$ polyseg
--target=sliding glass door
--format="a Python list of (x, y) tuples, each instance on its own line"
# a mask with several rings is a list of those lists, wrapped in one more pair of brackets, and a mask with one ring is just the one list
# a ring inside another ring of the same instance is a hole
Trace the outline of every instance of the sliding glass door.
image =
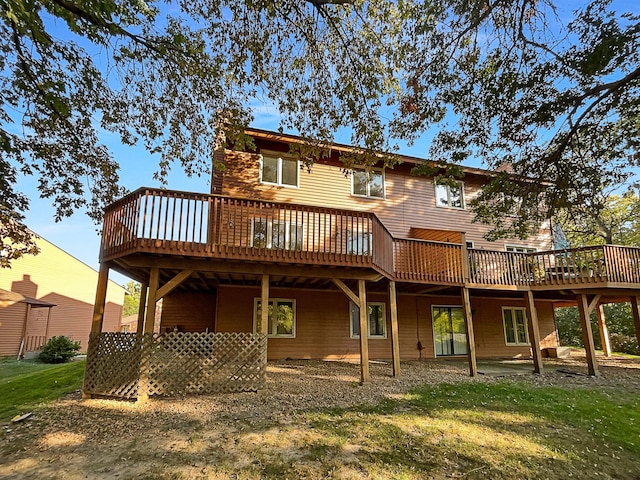
[(432, 312), (434, 336), (435, 352), (436, 356), (464, 355), (467, 354), (467, 342), (465, 325), (462, 308), (449, 306), (433, 306)]

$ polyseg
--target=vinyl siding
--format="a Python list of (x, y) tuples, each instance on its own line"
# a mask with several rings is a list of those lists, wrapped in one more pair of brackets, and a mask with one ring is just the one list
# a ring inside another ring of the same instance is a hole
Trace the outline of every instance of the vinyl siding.
[[(268, 359), (299, 358), (330, 359), (359, 359), (359, 340), (350, 338), (349, 301), (342, 293), (271, 288), (270, 298), (296, 299), (296, 338), (269, 338)], [(419, 359), (418, 341), (423, 346), (422, 358), (434, 358), (435, 354), (431, 312), (434, 305), (461, 306), (460, 297), (435, 297), (400, 295), (398, 301), (399, 344), (402, 359)], [(502, 306), (519, 306), (524, 307), (524, 303), (504, 300), (473, 298), (472, 304), (477, 353), (478, 357), (505, 357), (509, 358), (530, 357), (529, 346), (506, 346), (502, 318)], [(217, 332), (249, 332), (253, 330), (253, 311), (254, 299), (260, 296), (259, 288), (231, 287), (221, 287), (218, 292), (218, 304), (215, 322)], [(171, 298), (171, 308), (163, 312), (163, 325), (172, 325), (182, 318), (198, 315), (197, 309), (201, 303), (210, 304), (216, 300), (214, 294), (195, 302), (193, 297), (182, 295)], [(369, 302), (385, 302), (387, 310), (387, 339), (369, 339), (370, 359), (389, 359), (391, 355), (390, 322), (388, 297), (383, 294), (372, 294), (367, 297)], [(558, 346), (551, 304), (539, 301), (537, 305), (543, 347)], [(205, 323), (201, 323), (198, 331), (204, 331)]]
[[(474, 248), (504, 250), (504, 245), (527, 245), (543, 250), (552, 248), (550, 233), (547, 227), (541, 229), (538, 234), (526, 241), (518, 239), (507, 239), (496, 242), (487, 242), (482, 236), (489, 230), (488, 226), (472, 222), (473, 214), (470, 208), (460, 209), (436, 206), (435, 188), (433, 178), (410, 176), (410, 165), (401, 165), (385, 170), (385, 199), (359, 197), (351, 195), (351, 177), (335, 161), (317, 162), (309, 170), (302, 165), (300, 173), (299, 188), (261, 184), (259, 180), (260, 155), (227, 150), (225, 157), (226, 168), (222, 181), (222, 194), (249, 198), (374, 212), (395, 237), (409, 237), (411, 227), (417, 228), (466, 233), (466, 240), (474, 242)], [(465, 205), (478, 195), (483, 181), (481, 177), (471, 175), (464, 179)], [(451, 238), (458, 238), (453, 233)]]
[[(3, 269), (0, 273), (0, 288), (16, 292), (29, 297), (55, 304), (51, 311), (49, 326), (49, 337), (63, 335), (81, 342), (82, 351), (86, 351), (91, 324), (98, 276), (96, 271), (44, 239), (40, 238), (37, 243), (41, 250), (38, 256), (28, 256), (12, 261), (12, 269)], [(18, 355), (27, 305), (22, 302), (4, 308), (0, 307), (0, 356), (13, 356)], [(124, 296), (124, 289), (111, 280), (108, 285), (103, 328), (103, 331), (118, 331), (119, 327)], [(27, 328), (27, 337), (45, 336), (48, 308), (31, 308)]]

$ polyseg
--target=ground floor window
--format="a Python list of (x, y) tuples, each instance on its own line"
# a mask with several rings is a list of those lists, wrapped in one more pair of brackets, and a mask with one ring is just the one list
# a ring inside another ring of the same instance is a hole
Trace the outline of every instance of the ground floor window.
[(466, 329), (462, 307), (456, 306), (432, 306), (432, 313), (434, 337), (435, 356), (462, 355), (467, 353), (467, 344)]
[(525, 309), (516, 307), (502, 307), (505, 338), (506, 345), (529, 345)]
[[(385, 303), (375, 302), (367, 302), (368, 318), (368, 338), (372, 339), (379, 338), (386, 338), (386, 310)], [(351, 338), (360, 338), (359, 307), (354, 303), (350, 301), (350, 326)]]
[[(277, 299), (269, 299), (268, 306), (268, 327), (267, 332), (269, 337), (278, 337), (295, 338), (296, 316), (296, 303), (294, 299)], [(261, 299), (255, 297), (254, 302), (254, 332), (257, 332), (258, 321), (261, 317), (262, 305)]]

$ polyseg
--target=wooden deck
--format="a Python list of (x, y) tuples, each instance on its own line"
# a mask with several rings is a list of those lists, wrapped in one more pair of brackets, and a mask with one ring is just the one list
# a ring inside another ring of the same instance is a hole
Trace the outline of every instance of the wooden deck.
[(631, 247), (602, 246), (542, 252), (524, 253), (467, 249), (464, 243), (452, 243), (395, 238), (373, 213), (157, 189), (141, 188), (106, 207), (100, 261), (109, 261), (135, 254), (146, 254), (282, 264), (344, 267), (374, 270), (390, 279), (403, 282), (491, 289), (531, 289), (588, 288), (614, 286), (636, 288), (640, 285), (640, 249)]

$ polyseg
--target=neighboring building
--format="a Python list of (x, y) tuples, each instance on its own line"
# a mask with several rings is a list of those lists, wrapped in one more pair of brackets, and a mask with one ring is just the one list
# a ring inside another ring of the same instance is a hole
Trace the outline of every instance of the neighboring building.
[[(18, 294), (13, 301), (0, 302), (0, 356), (16, 356), (37, 351), (53, 336), (63, 335), (81, 342), (81, 350), (86, 352), (91, 324), (98, 272), (41, 237), (36, 241), (41, 253), (35, 256), (27, 255), (12, 262), (12, 268), (0, 269), (0, 289)], [(106, 300), (103, 330), (108, 331), (118, 331), (125, 289), (110, 280)]]
[[(549, 224), (528, 240), (508, 239), (492, 243), (482, 238), (489, 227), (474, 222), (469, 205), (491, 173), (477, 168), (464, 168), (464, 177), (457, 187), (436, 184), (433, 178), (411, 176), (411, 168), (425, 160), (406, 157), (394, 168), (355, 169), (346, 172), (339, 156), (348, 146), (333, 146), (327, 158), (316, 159), (309, 170), (290, 153), (290, 145), (303, 142), (299, 137), (249, 129), (257, 147), (255, 152), (219, 151), (216, 155), (226, 168), (213, 177), (211, 195), (141, 188), (106, 208), (101, 255), (102, 268), (119, 271), (143, 283), (152, 300), (163, 298), (160, 331), (264, 332), (268, 334), (268, 358), (366, 359), (411, 359), (466, 355), (475, 362), (475, 357), (533, 357), (538, 366), (541, 350), (559, 346), (553, 313), (554, 303), (578, 304), (587, 316), (599, 303), (640, 296), (640, 254), (638, 249), (606, 246), (555, 252)], [(366, 324), (368, 341), (359, 339), (360, 328)], [(359, 306), (366, 306), (366, 314), (360, 317)], [(593, 355), (588, 355), (591, 367), (596, 368)], [(261, 305), (268, 301), (269, 309), (262, 313)]]

